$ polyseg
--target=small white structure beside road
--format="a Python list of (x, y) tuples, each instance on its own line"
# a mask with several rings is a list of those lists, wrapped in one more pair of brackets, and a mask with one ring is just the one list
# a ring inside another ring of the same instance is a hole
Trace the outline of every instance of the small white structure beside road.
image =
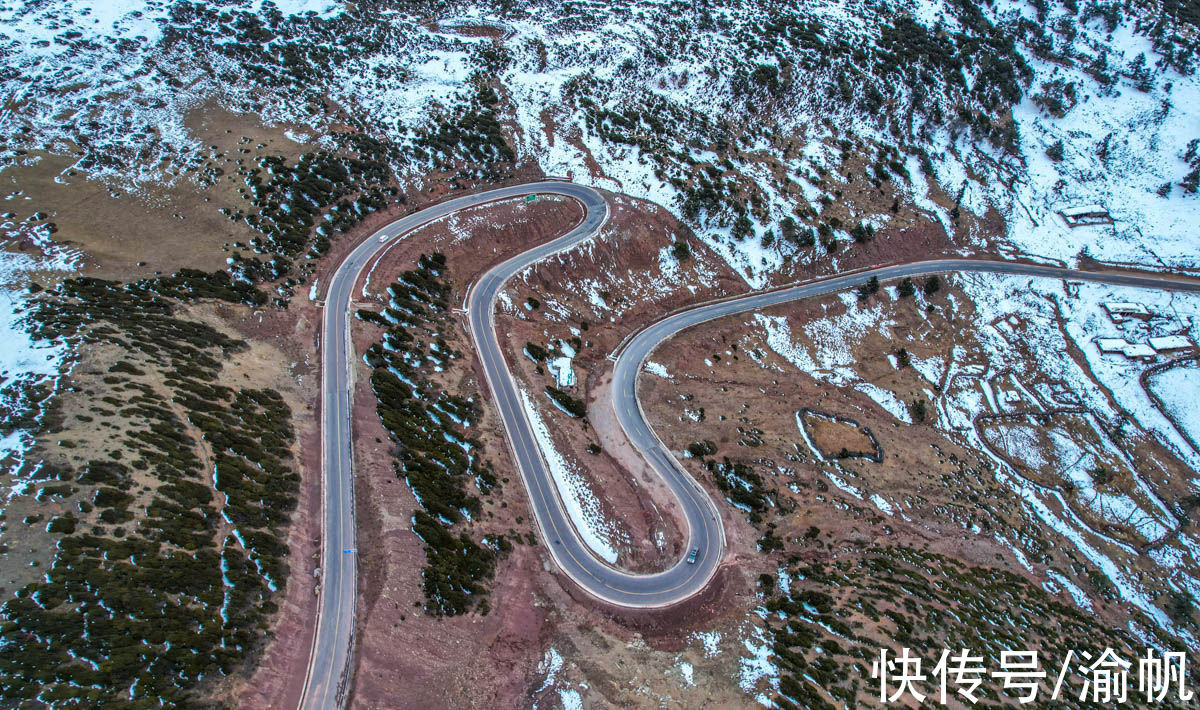
[(547, 365), (556, 382), (556, 386), (560, 389), (574, 386), (576, 381), (572, 365), (572, 358), (563, 356), (548, 361)]
[(1126, 302), (1105, 302), (1103, 306), (1110, 318), (1115, 323), (1120, 323), (1129, 318), (1137, 318), (1143, 320), (1149, 320), (1153, 314), (1142, 304)]
[[(1102, 337), (1094, 340), (1100, 353), (1119, 353), (1131, 360), (1153, 360), (1158, 353), (1167, 351), (1154, 345), (1155, 341), (1166, 340), (1162, 338), (1151, 338), (1149, 344), (1130, 343), (1122, 338)], [(1170, 340), (1165, 344), (1177, 345), (1176, 341)], [(1190, 340), (1186, 346), (1190, 348)]]
[(547, 360), (547, 366), (556, 382), (556, 387), (560, 389), (572, 387), (576, 384), (576, 379), (572, 365), (572, 360), (576, 354), (575, 349), (568, 343), (560, 340), (559, 345), (561, 356)]

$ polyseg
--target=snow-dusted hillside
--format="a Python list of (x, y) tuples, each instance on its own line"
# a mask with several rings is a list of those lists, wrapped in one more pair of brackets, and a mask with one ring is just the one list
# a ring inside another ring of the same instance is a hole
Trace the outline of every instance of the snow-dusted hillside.
[[(133, 0), (96, 6), (75, 0), (3, 8), (7, 107), (0, 121), (10, 163), (31, 159), (14, 149), (80, 154), (77, 166), (122, 188), (148, 181), (189, 179), (198, 162), (198, 145), (183, 123), (183, 112), (210, 97), (273, 120), (309, 123), (318, 137), (330, 128), (330, 118), (314, 105), (329, 96), (366, 132), (409, 148), (394, 166), (403, 179), (417, 181), (452, 148), (423, 140), (472, 105), (480, 82), (498, 82), (498, 114), (508, 121), (517, 159), (535, 161), (546, 171), (652, 199), (683, 215), (756, 286), (793, 250), (777, 238), (765, 246), (760, 237), (833, 190), (824, 174), (841, 172), (837, 141), (848, 140), (872, 163), (867, 180), (895, 174), (903, 192), (954, 232), (950, 203), (981, 216), (994, 207), (1007, 221), (1002, 235), (958, 234), (965, 248), (998, 237), (1016, 251), (1070, 263), (1083, 252), (1096, 259), (1191, 267), (1187, 226), (1200, 217), (1193, 176), (1200, 87), (1192, 72), (1188, 25), (1092, 3), (998, 2), (988, 7), (948, 2), (818, 3), (789, 8), (747, 2), (712, 6), (662, 2), (536, 4), (457, 3), (433, 15), (415, 3), (266, 2), (173, 4)], [(1106, 206), (1117, 222), (1112, 227), (1067, 228), (1055, 210), (1090, 203)], [(737, 215), (749, 212), (754, 239), (730, 238)], [(940, 207), (926, 197), (931, 186), (949, 197)], [(888, 214), (857, 216), (882, 227)]]

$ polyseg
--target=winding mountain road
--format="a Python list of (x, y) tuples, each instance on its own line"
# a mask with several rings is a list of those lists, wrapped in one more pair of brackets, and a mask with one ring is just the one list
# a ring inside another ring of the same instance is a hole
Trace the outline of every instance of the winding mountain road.
[(589, 594), (605, 602), (628, 607), (663, 607), (680, 601), (703, 589), (720, 564), (726, 542), (716, 505), (675, 459), (647, 424), (636, 395), (638, 372), (656, 346), (682, 330), (713, 319), (855, 287), (875, 276), (881, 280), (954, 271), (969, 271), (1068, 279), (1138, 287), (1200, 292), (1200, 281), (1168, 275), (1079, 271), (1055, 267), (971, 259), (943, 259), (887, 266), (705, 304), (670, 316), (638, 332), (619, 351), (614, 368), (612, 399), (620, 424), (631, 441), (678, 498), (687, 523), (690, 549), (699, 550), (694, 564), (682, 559), (669, 569), (652, 575), (630, 574), (613, 567), (594, 555), (572, 526), (528, 420), (519, 387), (508, 368), (494, 325), (495, 302), (507, 279), (538, 261), (593, 237), (608, 219), (608, 205), (599, 191), (567, 182), (549, 181), (501, 188), (450, 200), (392, 222), (358, 245), (335, 270), (328, 286), (322, 326), (322, 588), (317, 625), (300, 707), (305, 710), (337, 708), (343, 700), (352, 649), (356, 593), (356, 565), (351, 404), (354, 359), (349, 334), (352, 291), (370, 260), (400, 234), (459, 210), (498, 200), (532, 194), (555, 194), (577, 199), (584, 207), (584, 219), (567, 233), (493, 267), (474, 284), (467, 299), (468, 327), (529, 497), (541, 535), (558, 566)]

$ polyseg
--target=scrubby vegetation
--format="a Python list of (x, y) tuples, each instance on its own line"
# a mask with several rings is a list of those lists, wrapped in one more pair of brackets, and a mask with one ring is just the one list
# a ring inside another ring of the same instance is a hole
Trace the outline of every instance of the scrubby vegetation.
[[(230, 277), (245, 289), (262, 282), (277, 282), (275, 304), (285, 306), (293, 295), (293, 289), (306, 280), (310, 267), (296, 267), (296, 258), (313, 258), (328, 252), (334, 237), (347, 231), (373, 213), (389, 205), (406, 201), (395, 182), (394, 165), (401, 155), (396, 144), (354, 132), (337, 132), (330, 134), (329, 149), (304, 154), (291, 164), (281, 156), (262, 155), (252, 165), (238, 158), (235, 178), (243, 184), (238, 189), (246, 200), (246, 208), (221, 210), (232, 221), (246, 224), (258, 234), (248, 245), (236, 244), (255, 253), (249, 256), (234, 251), (228, 273), (220, 272), (220, 277)], [(214, 180), (224, 172), (216, 166), (220, 158), (215, 154), (206, 164)]]
[(587, 414), (586, 402), (558, 388), (549, 385), (545, 389), (547, 396), (557, 405), (572, 417), (577, 418), (586, 418)]
[(245, 183), (249, 203), (257, 212), (247, 214), (241, 210), (229, 211), (230, 220), (243, 220), (262, 235), (250, 244), (259, 253), (276, 253), (275, 263), (265, 267), (250, 261), (239, 268), (248, 275), (259, 275), (259, 270), (266, 268), (268, 277), (277, 278), (291, 270), (285, 259), (302, 255), (309, 246), (314, 254), (324, 253), (330, 246), (329, 236), (343, 232), (399, 195), (389, 163), (398, 154), (395, 145), (358, 134), (335, 133), (331, 137), (340, 150), (305, 154), (292, 165), (279, 156), (263, 156), (254, 167), (238, 166), (238, 175)]
[[(764, 606), (773, 662), (779, 667), (778, 689), (773, 693), (773, 705), (781, 709), (851, 707), (878, 702), (878, 686), (870, 671), (882, 648), (896, 654), (905, 646), (923, 657), (922, 668), (930, 674), (942, 649), (966, 649), (985, 658), (985, 668), (999, 671), (1000, 651), (1037, 650), (1047, 676), (1055, 679), (1069, 651), (1092, 653), (1094, 659), (1107, 647), (1132, 662), (1146, 646), (1123, 629), (1104, 626), (1094, 617), (1060, 601), (1022, 577), (1003, 570), (964, 564), (954, 559), (908, 547), (874, 547), (846, 554), (835, 561), (803, 561), (794, 555), (786, 565), (790, 581), (787, 592), (766, 599)], [(980, 706), (1015, 706), (1017, 695), (1005, 694), (999, 680), (984, 673)], [(1084, 680), (1074, 667), (1059, 698), (1060, 707), (1092, 707), (1079, 699)], [(937, 698), (936, 679), (918, 689)], [(1180, 651), (1173, 640), (1159, 636), (1157, 642)], [(1039, 704), (1049, 699), (1045, 686), (1038, 698)]]
[(378, 401), (378, 413), (396, 445), (394, 452), (396, 475), (407, 482), (421, 507), (413, 519), (413, 530), (425, 544), (426, 564), (422, 577), (428, 612), (437, 615), (455, 615), (486, 608), (486, 583), (493, 575), (496, 553), (504, 546), (479, 544), (465, 532), (453, 532), (456, 525), (481, 513), (481, 499), (468, 491), (467, 484), (472, 481), (481, 495), (487, 495), (498, 483), (490, 463), (482, 461), (477, 453), (479, 442), (465, 433), (479, 419), (480, 411), (476, 399), (448, 392), (430, 381), (429, 376), (461, 357), (446, 344), (449, 287), (444, 255), (421, 256), (417, 268), (403, 273), (389, 289), (390, 301), (380, 317), (368, 319), (387, 326), (381, 340), (366, 352), (365, 359), (374, 370), (370, 379)]
[(732, 462), (727, 456), (720, 462), (710, 459), (705, 462), (705, 467), (712, 476), (715, 484), (730, 503), (746, 512), (750, 521), (755, 524), (761, 523), (767, 510), (775, 504), (775, 494), (765, 483), (762, 477), (750, 464), (743, 462)]
[[(197, 684), (229, 674), (259, 647), (268, 617), (276, 611), (275, 593), (287, 580), (288, 567), (282, 537), (294, 506), (299, 478), (293, 470), (291, 412), (277, 392), (218, 384), (225, 360), (245, 346), (206, 324), (181, 317), (177, 302), (159, 294), (173, 289), (160, 281), (123, 284), (78, 278), (40, 296), (28, 318), (37, 337), (120, 349), (124, 355), (102, 379), (109, 389), (102, 401), (115, 409), (93, 412), (120, 433), (120, 450), (93, 459), (79, 470), (56, 466), (51, 474), (63, 483), (43, 486), (40, 494), (74, 505), (75, 511), (56, 516), (46, 528), (59, 538), (57, 556), (43, 580), (20, 589), (0, 611), (0, 695), (16, 704), (46, 703), (66, 707), (193, 707), (200, 703)], [(61, 421), (51, 416), (44, 422), (52, 435)]]

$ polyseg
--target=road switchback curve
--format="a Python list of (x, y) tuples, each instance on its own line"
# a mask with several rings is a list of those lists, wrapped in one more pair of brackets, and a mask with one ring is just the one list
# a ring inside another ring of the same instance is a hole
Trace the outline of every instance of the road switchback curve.
[(367, 264), (400, 235), (459, 210), (507, 198), (538, 194), (562, 195), (581, 202), (585, 218), (563, 236), (534, 247), (490, 269), (471, 287), (467, 301), (467, 324), (544, 541), (559, 568), (594, 598), (623, 607), (665, 607), (679, 602), (702, 590), (719, 567), (726, 543), (717, 507), (649, 427), (637, 397), (637, 378), (643, 364), (658, 345), (687, 328), (714, 319), (855, 287), (875, 277), (881, 280), (962, 271), (1058, 278), (1146, 288), (1200, 292), (1199, 281), (1167, 275), (1123, 272), (1087, 272), (1057, 267), (974, 259), (942, 259), (886, 266), (705, 304), (669, 316), (637, 332), (618, 352), (612, 383), (612, 400), (621, 428), (678, 499), (687, 524), (688, 550), (698, 550), (694, 563), (684, 557), (668, 570), (653, 574), (631, 574), (611, 566), (593, 554), (572, 525), (526, 415), (519, 387), (509, 370), (494, 326), (495, 300), (509, 278), (542, 259), (594, 237), (609, 217), (608, 204), (597, 190), (567, 182), (549, 181), (505, 187), (449, 200), (394, 221), (357, 246), (334, 271), (328, 285), (322, 324), (322, 588), (317, 623), (300, 708), (310, 710), (341, 707), (348, 678), (355, 620), (356, 566), (351, 407), (353, 360), (350, 332), (353, 290)]

